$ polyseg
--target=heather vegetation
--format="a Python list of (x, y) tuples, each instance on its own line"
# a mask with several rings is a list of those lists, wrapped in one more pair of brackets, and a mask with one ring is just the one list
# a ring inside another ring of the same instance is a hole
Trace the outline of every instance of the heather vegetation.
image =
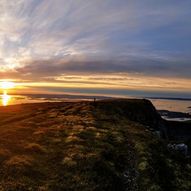
[(158, 115), (154, 113), (154, 109), (151, 104), (144, 100), (135, 100), (127, 101), (123, 100), (118, 102), (114, 101), (101, 102), (47, 103), (31, 104), (3, 107), (0, 108), (0, 164), (0, 190), (19, 190), (60, 191), (64, 190), (71, 191), (108, 191), (143, 190), (161, 191), (190, 190), (191, 186), (191, 166), (187, 160), (177, 153), (172, 154), (167, 150), (166, 143), (158, 138), (150, 131), (146, 127), (149, 123), (154, 127)]

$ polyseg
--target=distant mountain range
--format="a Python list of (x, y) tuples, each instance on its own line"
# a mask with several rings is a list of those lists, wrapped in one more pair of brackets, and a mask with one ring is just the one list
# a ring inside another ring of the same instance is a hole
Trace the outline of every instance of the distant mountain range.
[[(77, 99), (94, 99), (92, 98), (100, 99), (104, 99), (113, 98), (113, 96), (91, 95), (85, 95), (75, 94), (77, 95), (73, 94), (18, 94), (21, 95), (33, 98), (45, 98), (49, 99), (54, 98), (60, 98)], [(146, 99), (155, 99), (170, 100), (174, 100), (187, 101), (191, 101), (191, 98), (186, 98), (170, 97), (143, 97)]]
[(20, 94), (18, 95), (26, 96), (33, 99), (39, 99), (41, 98), (50, 100), (51, 99), (95, 99), (93, 98), (98, 99), (106, 99), (111, 98), (113, 97), (105, 96), (101, 96), (95, 95), (97, 96), (91, 95), (81, 95), (77, 94), (79, 95), (71, 94)]
[(167, 97), (144, 97), (147, 99), (158, 99), (169, 100), (173, 100), (186, 101), (191, 101), (191, 98), (181, 98)]

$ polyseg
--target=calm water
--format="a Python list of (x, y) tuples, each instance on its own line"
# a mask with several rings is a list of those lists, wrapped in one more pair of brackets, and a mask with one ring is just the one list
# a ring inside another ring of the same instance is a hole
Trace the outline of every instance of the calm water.
[(187, 113), (191, 113), (191, 108), (188, 107), (191, 107), (191, 101), (175, 100), (155, 99), (151, 99), (151, 100), (153, 104), (157, 109), (158, 110), (165, 110), (174, 111)]
[[(68, 95), (64, 97), (62, 96), (56, 95), (58, 96), (50, 95), (27, 95), (9, 95), (5, 92), (1, 95), (0, 96), (0, 106), (16, 105), (18, 104), (33, 103), (48, 102), (52, 102), (69, 101), (87, 100), (89, 100), (85, 97), (86, 98), (80, 98), (80, 96), (68, 96)], [(91, 99), (92, 101), (92, 98)]]
[[(65, 97), (57, 96), (58, 97), (47, 95), (42, 96), (32, 95), (28, 96), (20, 95), (8, 95), (5, 91), (4, 94), (0, 96), (0, 105), (3, 106), (19, 104), (26, 103), (32, 103), (49, 101), (50, 102), (61, 101), (65, 101), (78, 100), (83, 98), (75, 97), (77, 98), (70, 96)], [(165, 110), (182, 112), (191, 113), (191, 105), (191, 101), (173, 100), (155, 99), (151, 99), (152, 102), (156, 109), (161, 110)], [(88, 99), (87, 97), (84, 99)], [(91, 99), (93, 98), (88, 98)]]
[(3, 106), (12, 105), (26, 103), (32, 103), (45, 101), (41, 99), (31, 99), (30, 97), (17, 95), (9, 95), (4, 93), (4, 94), (0, 96), (0, 105)]

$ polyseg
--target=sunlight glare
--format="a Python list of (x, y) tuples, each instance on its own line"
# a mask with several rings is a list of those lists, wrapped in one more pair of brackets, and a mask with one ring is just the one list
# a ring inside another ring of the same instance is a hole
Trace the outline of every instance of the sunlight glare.
[(14, 82), (4, 81), (2, 82), (1, 83), (1, 88), (5, 90), (5, 89), (9, 89), (14, 87), (15, 86)]

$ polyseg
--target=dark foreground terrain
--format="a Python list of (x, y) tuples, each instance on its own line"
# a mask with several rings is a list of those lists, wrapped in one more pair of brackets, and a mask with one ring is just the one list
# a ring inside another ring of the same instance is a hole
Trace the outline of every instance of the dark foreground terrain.
[(136, 190), (145, 191), (189, 191), (191, 187), (191, 166), (188, 160), (183, 156), (177, 153), (169, 152), (166, 146), (166, 141), (157, 137), (150, 129), (156, 129), (161, 125), (160, 117), (150, 102), (146, 100), (112, 100), (108, 101), (91, 102), (57, 103), (49, 103), (29, 104), (4, 107), (0, 107), (0, 190), (11, 191), (37, 190), (42, 191), (132, 191)]

